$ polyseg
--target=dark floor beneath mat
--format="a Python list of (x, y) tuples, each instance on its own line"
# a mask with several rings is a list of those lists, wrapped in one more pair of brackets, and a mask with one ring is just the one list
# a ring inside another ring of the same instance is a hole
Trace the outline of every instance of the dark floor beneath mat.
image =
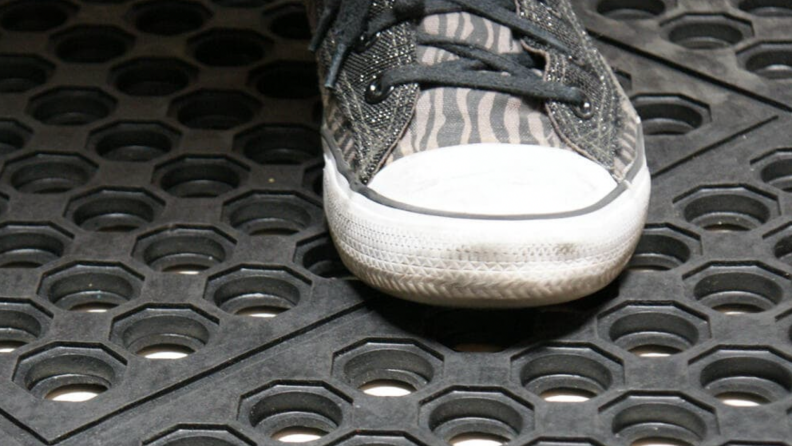
[[(250, 0), (21, 0), (0, 2), (0, 361), (0, 445), (226, 446), (275, 445), (288, 434), (312, 434), (316, 445), (389, 446), (441, 445), (464, 436), (520, 446), (622, 446), (652, 444), (732, 446), (779, 446), (792, 437), (792, 281), (792, 84), (792, 0), (574, 0), (583, 19), (613, 65), (644, 120), (654, 185), (650, 222), (629, 271), (607, 290), (576, 303), (531, 311), (479, 312), (434, 309), (384, 298), (349, 278), (331, 246), (321, 208), (321, 157), (316, 128), (321, 113), (303, 8), (293, 2)], [(376, 396), (390, 390), (401, 397)]]

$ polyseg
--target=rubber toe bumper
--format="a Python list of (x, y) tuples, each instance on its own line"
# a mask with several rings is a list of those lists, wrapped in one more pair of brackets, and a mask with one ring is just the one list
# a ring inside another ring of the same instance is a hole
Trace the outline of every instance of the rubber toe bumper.
[(602, 167), (570, 151), (534, 146), (485, 144), (440, 149), (412, 155), (390, 164), (370, 182), (371, 193), (361, 193), (337, 170), (333, 156), (326, 154), (325, 181), (326, 210), (331, 231), (344, 263), (357, 277), (389, 294), (419, 302), (449, 306), (492, 308), (525, 307), (565, 302), (591, 294), (611, 282), (627, 264), (644, 226), (650, 191), (650, 176), (642, 157), (635, 175), (618, 185)]

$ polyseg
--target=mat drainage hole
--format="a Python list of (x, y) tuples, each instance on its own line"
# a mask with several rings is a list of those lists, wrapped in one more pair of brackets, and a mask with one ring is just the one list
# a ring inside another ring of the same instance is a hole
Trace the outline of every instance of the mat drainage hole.
[(694, 296), (698, 301), (707, 306), (728, 315), (737, 315), (749, 313), (757, 313), (773, 309), (784, 297), (784, 291), (777, 282), (765, 277), (751, 273), (734, 271), (714, 274), (701, 279), (694, 287)]
[(241, 180), (239, 170), (232, 167), (221, 161), (197, 161), (185, 160), (184, 162), (176, 163), (166, 170), (160, 179), (160, 187), (168, 193), (179, 198), (214, 198), (234, 190), (239, 187)]
[(37, 87), (47, 82), (51, 74), (52, 68), (42, 61), (36, 59), (19, 57), (0, 57), (0, 93), (15, 93), (24, 92)]
[(16, 126), (4, 125), (0, 127), (0, 156), (4, 156), (22, 149), (26, 144), (28, 135), (21, 130), (16, 128)]
[(698, 414), (686, 408), (660, 402), (645, 402), (624, 409), (615, 416), (612, 425), (613, 432), (621, 437), (634, 439), (628, 444), (632, 446), (693, 446), (701, 443), (708, 434), (707, 424)]
[(209, 341), (211, 337), (211, 331), (207, 325), (194, 318), (173, 314), (162, 314), (142, 317), (119, 331), (118, 336), (126, 349), (137, 355), (148, 359), (161, 360), (174, 360), (184, 358), (202, 349)]
[(788, 0), (742, 0), (738, 5), (739, 9), (758, 16), (769, 17), (785, 17), (792, 16), (792, 1)]
[(371, 349), (359, 353), (349, 357), (342, 367), (345, 380), (352, 386), (369, 395), (379, 397), (402, 397), (413, 393), (429, 384), (435, 377), (436, 369), (424, 351), (414, 351), (386, 345), (372, 345)]
[(454, 437), (449, 440), (448, 443), (454, 446), (499, 446), (508, 443), (510, 440), (504, 437), (483, 433), (466, 433)]
[(66, 163), (50, 162), (39, 162), (19, 169), (15, 171), (11, 178), (11, 183), (14, 188), (23, 193), (40, 194), (55, 194), (67, 192), (87, 183), (91, 174), (82, 169), (78, 166)]
[(102, 313), (137, 298), (139, 291), (139, 282), (132, 283), (132, 279), (125, 277), (120, 272), (121, 268), (109, 267), (101, 268), (97, 267), (94, 271), (88, 271), (72, 274), (68, 274), (55, 280), (44, 292), (45, 297), (60, 308), (71, 311), (94, 313)]
[(549, 354), (530, 361), (522, 368), (520, 377), (523, 385), (529, 390), (549, 402), (574, 403), (584, 402), (605, 392), (612, 386), (613, 376), (609, 369), (598, 361), (584, 356), (572, 354)]
[(194, 129), (217, 130), (228, 130), (248, 122), (252, 119), (259, 107), (256, 103), (245, 96), (231, 93), (208, 93), (204, 92), (192, 95), (179, 101), (177, 111), (178, 120), (184, 125)]
[(229, 254), (228, 248), (223, 242), (212, 237), (196, 234), (168, 234), (151, 241), (141, 253), (143, 261), (153, 269), (162, 272), (189, 275), (195, 275), (225, 261)]
[(336, 402), (324, 396), (308, 392), (290, 391), (269, 396), (259, 401), (250, 410), (250, 421), (256, 428), (263, 431), (273, 439), (283, 443), (302, 443), (315, 441), (336, 430), (341, 424), (343, 417), (342, 410)]
[(66, 403), (80, 403), (89, 401), (113, 388), (120, 379), (124, 365), (117, 360), (98, 348), (85, 348), (55, 347), (59, 352), (46, 351), (23, 361), (15, 376), (15, 380), (26, 388), (36, 397)]
[(266, 165), (298, 165), (321, 157), (321, 142), (317, 132), (300, 127), (277, 127), (273, 126), (261, 129), (248, 138), (244, 139), (239, 148), (245, 157), (259, 164)]
[(219, 286), (212, 295), (212, 300), (222, 310), (235, 315), (259, 318), (273, 318), (297, 305), (301, 297), (300, 289), (291, 283), (278, 278), (252, 274), (248, 276), (244, 276), (231, 279)]
[(69, 206), (68, 213), (76, 224), (87, 231), (106, 232), (128, 232), (133, 231), (149, 224), (159, 215), (163, 207), (161, 202), (143, 192), (105, 190), (92, 194)]
[(761, 49), (751, 54), (744, 62), (745, 68), (749, 71), (757, 75), (768, 79), (777, 80), (785, 80), (792, 79), (792, 48), (786, 45), (768, 45), (765, 49)]
[[(222, 31), (212, 33), (198, 40), (194, 48), (194, 57), (200, 62), (209, 66), (217, 66), (221, 67), (250, 65), (263, 58), (265, 54), (263, 40), (255, 34), (232, 31)], [(283, 88), (287, 83), (278, 87)]]
[(723, 192), (699, 197), (686, 204), (683, 211), (684, 218), (689, 222), (709, 231), (722, 232), (747, 231), (761, 226), (771, 218), (771, 211), (766, 204), (754, 198), (742, 195)]
[(664, 13), (666, 9), (665, 3), (661, 0), (601, 0), (597, 6), (597, 12), (609, 18), (620, 20), (649, 19), (660, 15)]
[(641, 239), (629, 264), (629, 269), (635, 271), (653, 272), (658, 271), (665, 271), (673, 269), (687, 262), (691, 256), (691, 251), (687, 244), (673, 237), (660, 234), (645, 234)]
[(63, 126), (76, 126), (85, 125), (105, 118), (113, 112), (116, 104), (112, 98), (98, 91), (73, 89), (63, 89), (48, 94), (32, 101), (29, 111), (32, 116), (44, 124)]
[(320, 243), (307, 249), (302, 256), (303, 266), (314, 274), (323, 278), (336, 279), (355, 279), (354, 275), (349, 271), (343, 263), (338, 252), (328, 238)]
[(311, 31), (305, 9), (298, 6), (287, 6), (281, 10), (277, 16), (272, 21), (270, 27), (272, 32), (282, 38), (296, 40), (307, 40), (311, 38)]
[(472, 440), (478, 439), (499, 444), (505, 444), (515, 439), (522, 431), (525, 423), (522, 414), (506, 403), (496, 400), (482, 397), (468, 396), (461, 396), (444, 402), (433, 409), (429, 416), (429, 427), (435, 434), (451, 444), (459, 444), (463, 442), (469, 445)]
[(702, 111), (690, 105), (685, 101), (674, 98), (648, 97), (635, 99), (635, 107), (642, 120), (644, 134), (648, 136), (675, 136), (687, 134), (701, 127), (704, 123), (706, 118)]
[(760, 175), (762, 181), (785, 192), (792, 192), (792, 158), (786, 158), (772, 162), (762, 169)]
[(364, 393), (371, 396), (382, 397), (402, 397), (413, 393), (417, 390), (409, 384), (401, 381), (389, 380), (375, 380), (363, 385), (359, 389)]
[(149, 59), (131, 63), (117, 70), (114, 74), (116, 88), (128, 95), (146, 97), (167, 96), (182, 90), (188, 86), (193, 75), (188, 68), (177, 61), (162, 59)]
[(670, 30), (668, 37), (670, 41), (686, 48), (696, 50), (706, 50), (730, 47), (742, 41), (746, 36), (741, 29), (728, 23), (709, 20), (697, 22), (693, 21), (679, 24)]
[(64, 242), (53, 236), (42, 233), (26, 232), (16, 232), (14, 233), (0, 236), (0, 268), (16, 268), (20, 269), (37, 268), (58, 259), (64, 254), (65, 248)]
[(57, 1), (39, 1), (35, 2), (20, 0), (3, 9), (0, 13), (0, 26), (9, 31), (26, 32), (42, 32), (50, 30), (63, 24), (69, 19), (73, 8), (68, 3)]
[(255, 80), (256, 87), (261, 94), (268, 97), (280, 99), (305, 99), (315, 97), (319, 95), (316, 66), (312, 63), (298, 62), (284, 62), (279, 63), (264, 67), (254, 72), (252, 76)]
[(780, 239), (776, 244), (774, 248), (774, 255), (780, 260), (788, 264), (792, 265), (792, 235), (790, 235)]
[(0, 310), (0, 354), (12, 353), (17, 349), (21, 347), (37, 340), (43, 334), (44, 328), (40, 322), (34, 317), (26, 313), (12, 310)]
[(235, 228), (243, 231), (252, 236), (275, 235), (291, 235), (299, 232), (311, 226), (314, 220), (310, 212), (296, 200), (289, 198), (281, 198), (270, 196), (263, 196), (259, 199), (247, 200), (234, 208), (228, 216), (229, 223)]
[(88, 27), (74, 30), (58, 37), (55, 46), (55, 53), (63, 61), (75, 63), (103, 63), (122, 56), (130, 49), (131, 39), (124, 34), (114, 28), (104, 27)]
[(52, 391), (45, 396), (45, 399), (58, 402), (77, 403), (86, 402), (91, 400), (108, 390), (106, 387), (99, 385), (69, 385), (57, 388)]
[(756, 357), (745, 356), (719, 359), (709, 364), (701, 370), (700, 381), (704, 390), (721, 400), (724, 404), (739, 407), (753, 407), (770, 403), (785, 398), (792, 390), (792, 373), (783, 366), (768, 359)]
[(188, 1), (166, 0), (148, 3), (137, 8), (135, 12), (134, 24), (136, 28), (142, 32), (165, 36), (173, 36), (200, 29), (212, 14), (199, 4)]
[(610, 327), (609, 336), (614, 343), (637, 356), (649, 358), (667, 357), (684, 351), (690, 348), (698, 342), (700, 337), (698, 329), (694, 324), (682, 317), (673, 314), (656, 312), (640, 312), (626, 315), (616, 320)]
[(96, 151), (103, 158), (115, 161), (138, 162), (147, 162), (169, 153), (173, 147), (173, 140), (164, 132), (152, 129), (130, 127), (109, 133), (99, 139), (96, 144)]

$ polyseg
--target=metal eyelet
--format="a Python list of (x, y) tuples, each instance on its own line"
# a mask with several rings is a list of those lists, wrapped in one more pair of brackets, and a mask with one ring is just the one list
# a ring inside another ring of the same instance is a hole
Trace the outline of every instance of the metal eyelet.
[(369, 85), (366, 89), (365, 94), (365, 99), (367, 103), (372, 104), (377, 104), (385, 100), (390, 94), (394, 90), (394, 86), (383, 86), (382, 83), (381, 76), (376, 76)]
[(372, 35), (364, 34), (360, 36), (353, 50), (358, 53), (363, 53), (376, 43), (380, 38), (382, 33), (379, 31)]
[(582, 103), (576, 105), (570, 106), (572, 111), (578, 118), (582, 119), (587, 120), (591, 119), (594, 115), (594, 109), (593, 105), (587, 96)]

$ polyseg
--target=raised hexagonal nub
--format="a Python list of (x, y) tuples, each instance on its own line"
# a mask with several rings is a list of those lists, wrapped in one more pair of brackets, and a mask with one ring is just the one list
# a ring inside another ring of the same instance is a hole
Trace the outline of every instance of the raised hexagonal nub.
[(600, 317), (598, 331), (602, 337), (616, 345), (638, 356), (649, 358), (665, 357), (685, 351), (710, 337), (709, 325), (705, 318), (689, 309), (675, 304), (626, 304), (605, 313)]
[(143, 189), (99, 189), (71, 200), (67, 206), (66, 217), (85, 230), (103, 232), (127, 232), (136, 230), (153, 222), (160, 214), (164, 207), (164, 202)]
[(246, 396), (241, 400), (239, 416), (241, 422), (246, 423), (270, 438), (283, 442), (308, 441), (318, 439), (339, 429), (342, 425), (351, 402), (346, 396), (328, 386), (296, 382), (274, 383)]
[(0, 300), (0, 354), (10, 353), (23, 346), (34, 342), (44, 336), (48, 328), (52, 315), (39, 307), (27, 301), (13, 300)]
[(725, 232), (740, 231), (747, 231), (763, 225), (778, 215), (780, 211), (777, 197), (755, 189), (749, 186), (703, 186), (695, 189), (675, 199), (675, 204), (682, 217), (689, 222), (709, 231)]
[(562, 345), (558, 344), (533, 348), (517, 356), (513, 362), (514, 372), (521, 385), (533, 393), (550, 402), (576, 403), (585, 401), (605, 393), (614, 386), (621, 384), (624, 378), (623, 366), (619, 360), (601, 351), (595, 347), (584, 345)]
[(639, 444), (644, 441), (651, 440), (655, 443), (687, 444), (692, 445), (701, 444), (711, 437), (717, 435), (718, 427), (713, 410), (683, 395), (658, 395), (638, 393), (631, 393), (603, 406), (601, 416), (613, 433), (624, 439), (625, 444)]
[(126, 364), (122, 358), (107, 348), (80, 344), (54, 344), (42, 348), (21, 358), (14, 373), (13, 381), (37, 397), (66, 402), (83, 402), (94, 398), (120, 384), (123, 378)]
[(95, 313), (102, 313), (133, 300), (139, 297), (144, 277), (124, 265), (112, 263), (98, 263), (82, 262), (63, 267), (46, 273), (38, 289), (38, 296), (65, 310)]
[(244, 266), (217, 274), (209, 279), (205, 293), (205, 298), (226, 312), (236, 315), (263, 318), (272, 318), (295, 307), (305, 297), (310, 293), (310, 285), (308, 280), (288, 269), (279, 269), (250, 266)]
[(723, 262), (708, 264), (684, 277), (690, 295), (697, 301), (726, 315), (739, 315), (749, 313), (757, 313), (774, 309), (780, 303), (789, 298), (789, 290), (787, 274), (757, 262)]
[(786, 398), (792, 391), (792, 365), (788, 358), (768, 349), (745, 349), (722, 347), (710, 351), (691, 361), (690, 373), (692, 382), (697, 382), (701, 388), (724, 404), (737, 407), (751, 407), (770, 403)]
[(218, 230), (210, 227), (174, 227), (147, 234), (138, 239), (133, 250), (133, 256), (155, 270), (163, 272), (186, 274), (196, 274), (222, 263), (231, 256), (236, 241)]
[(708, 105), (694, 99), (681, 95), (641, 95), (633, 98), (633, 103), (642, 120), (644, 134), (648, 136), (675, 136), (687, 134), (703, 126), (711, 121), (711, 113)]
[(333, 374), (341, 380), (369, 395), (383, 397), (396, 397), (408, 395), (431, 384), (435, 380), (441, 377), (443, 361), (440, 355), (419, 343), (390, 341), (369, 340), (361, 342), (336, 353), (333, 363)]
[(89, 182), (96, 174), (97, 166), (89, 160), (79, 155), (52, 153), (37, 153), (32, 155), (20, 158), (8, 163), (3, 171), (3, 177), (4, 181), (22, 193), (39, 194), (50, 194), (63, 193), (82, 186)]
[(452, 388), (422, 404), (420, 411), (420, 422), (440, 438), (452, 444), (462, 439), (473, 439), (495, 441), (501, 443), (508, 443), (533, 430), (534, 422), (534, 414), (531, 405), (499, 390), (461, 388)]
[(662, 27), (668, 39), (672, 42), (685, 48), (696, 50), (709, 50), (733, 46), (754, 35), (752, 24), (747, 21), (723, 14), (694, 14), (690, 13), (682, 15), (663, 23)]
[(117, 318), (113, 323), (111, 333), (111, 340), (131, 353), (150, 359), (181, 359), (200, 350), (210, 342), (217, 328), (218, 320), (194, 308), (172, 307), (145, 307)]

